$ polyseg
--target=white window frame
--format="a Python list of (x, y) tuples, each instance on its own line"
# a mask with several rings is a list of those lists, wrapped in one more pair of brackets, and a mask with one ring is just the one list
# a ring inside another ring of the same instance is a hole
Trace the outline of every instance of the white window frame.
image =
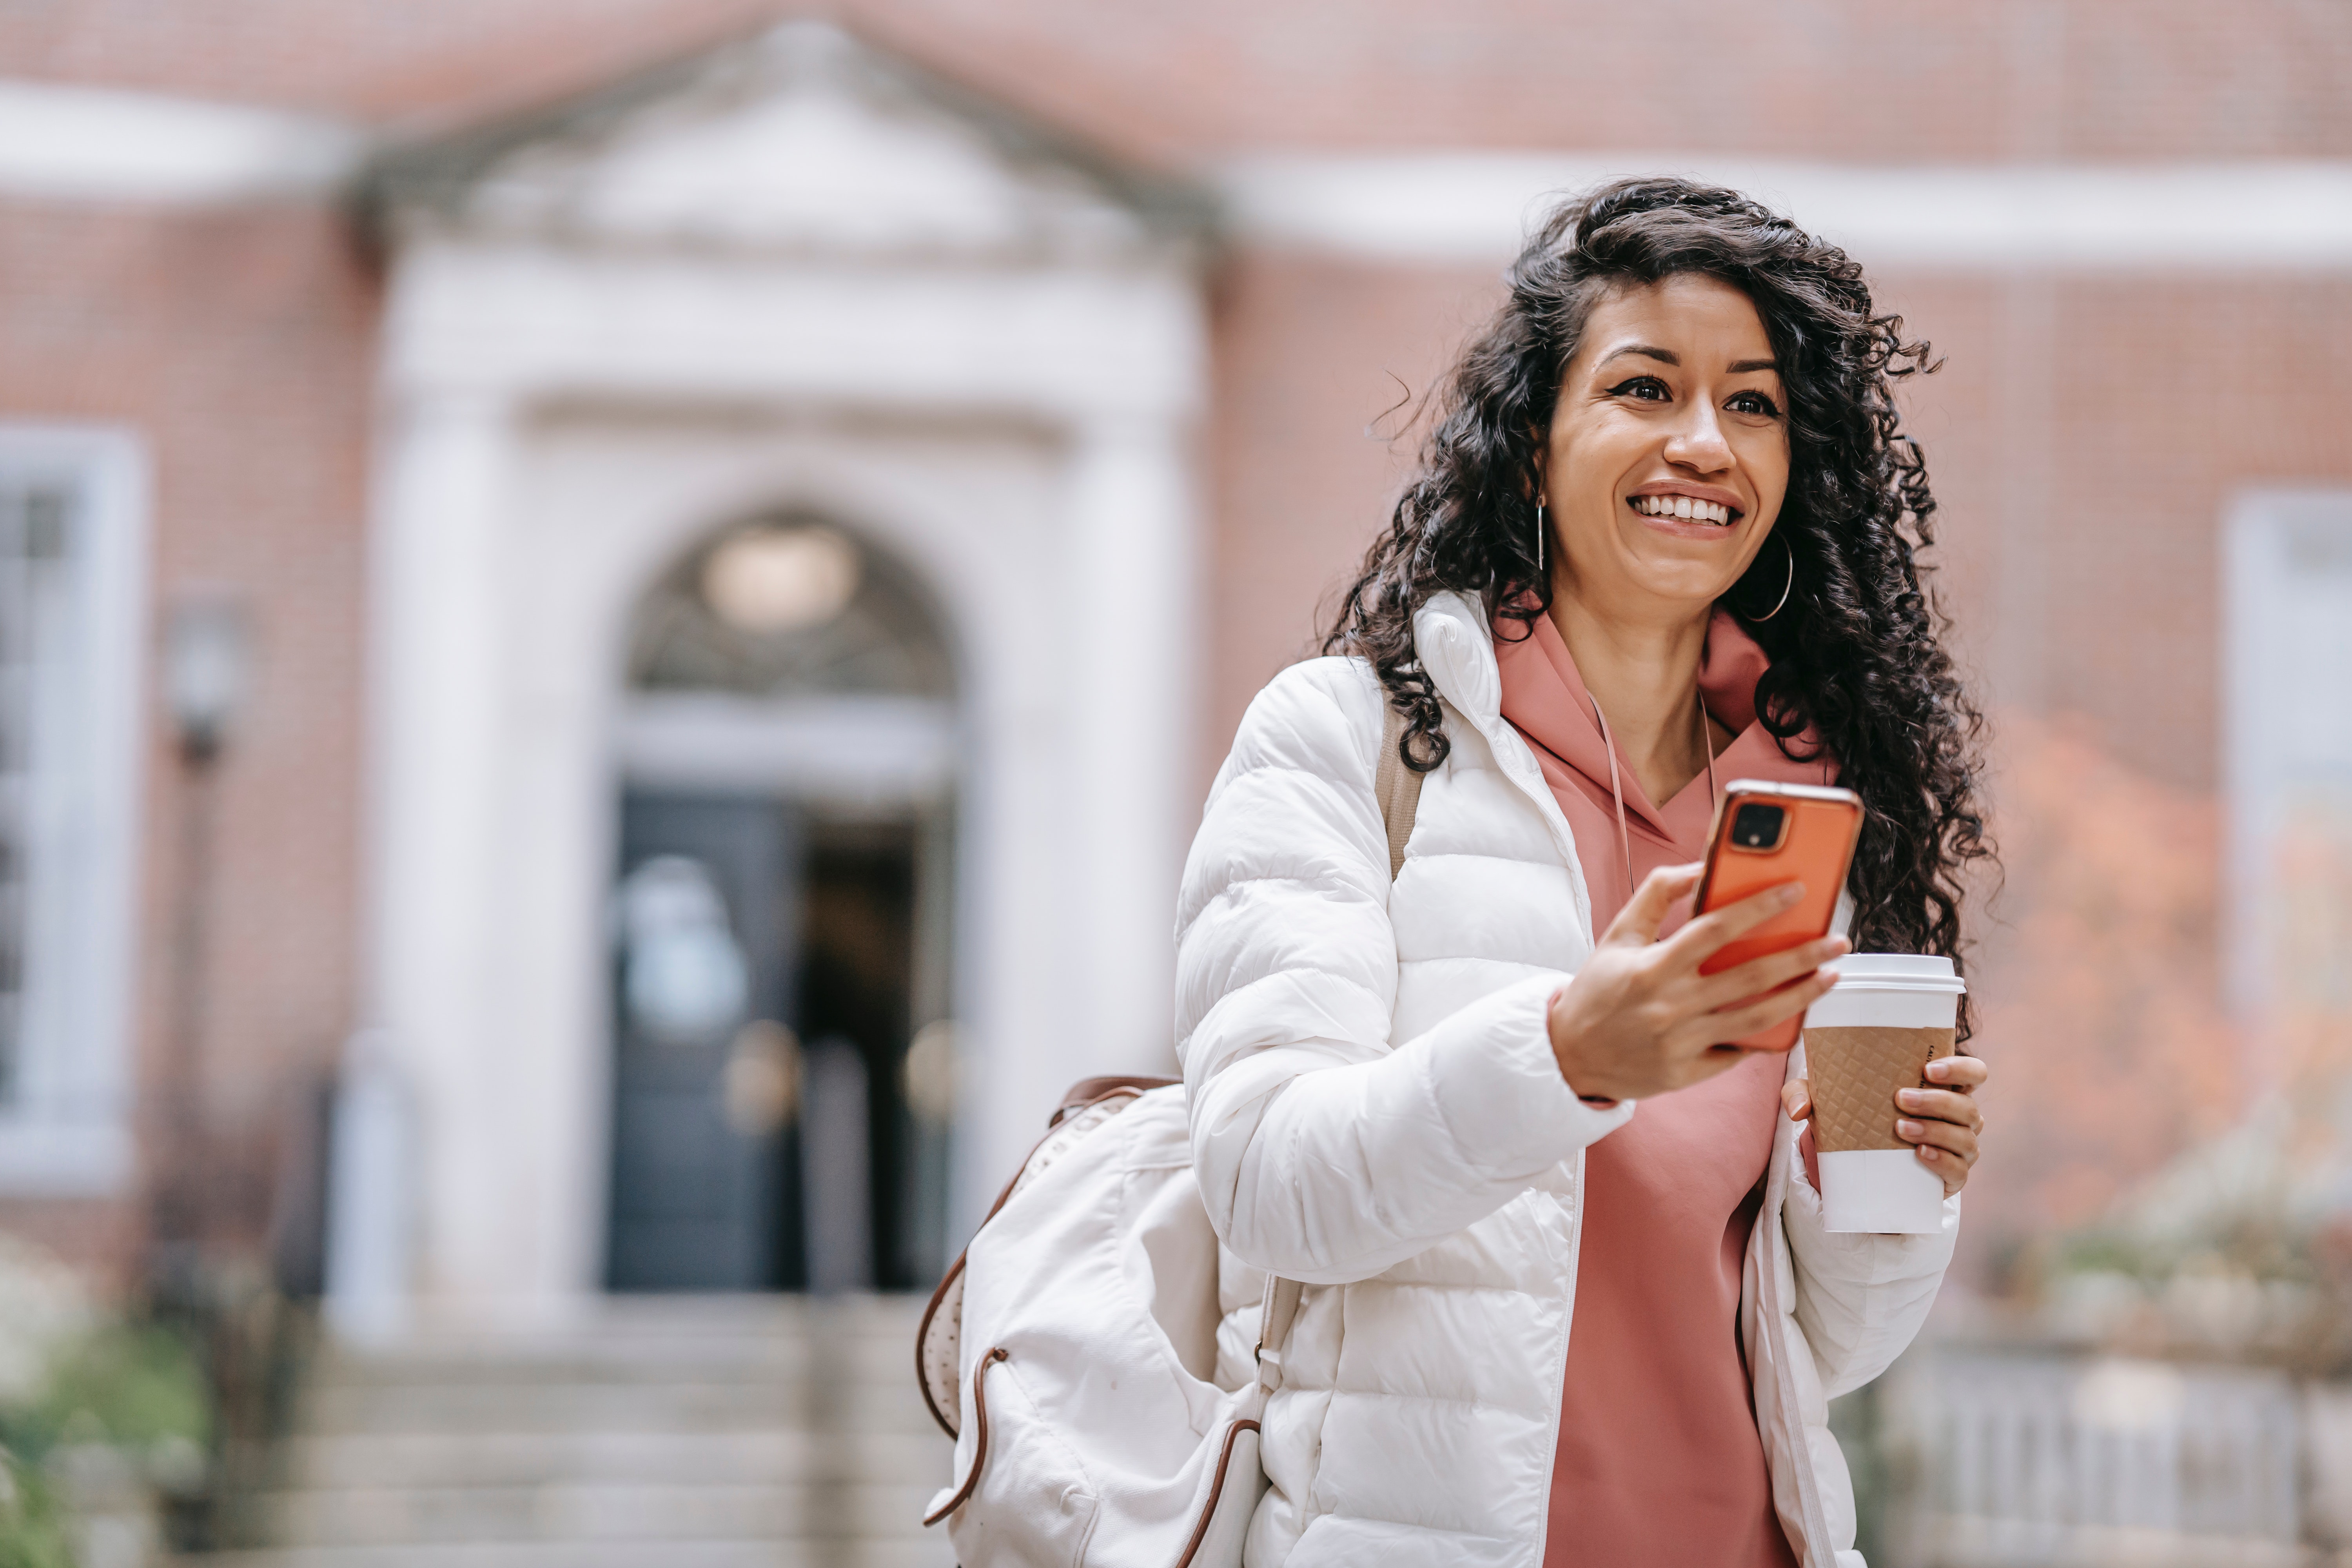
[(11, 479), (55, 479), (73, 489), (79, 561), (79, 689), (88, 718), (73, 756), (63, 762), (70, 801), (27, 831), (28, 904), (23, 977), (26, 1018), (15, 1092), (0, 1109), (0, 1194), (38, 1196), (108, 1195), (124, 1191), (133, 1173), (131, 1035), (136, 1008), (137, 889), (142, 821), (142, 725), (149, 561), (150, 468), (142, 444), (131, 432), (110, 426), (0, 422), (0, 472)]
[(2223, 538), (2227, 613), (2224, 635), (2224, 772), (2229, 801), (2231, 899), (2229, 974), (2231, 1003), (2243, 1016), (2261, 1020), (2277, 1003), (2271, 953), (2281, 936), (2271, 925), (2278, 917), (2272, 858), (2289, 795), (2344, 766), (2318, 760), (2352, 752), (2352, 732), (2314, 731), (2331, 722), (2335, 703), (2321, 688), (2341, 673), (2298, 668), (2280, 616), (2281, 602), (2305, 580), (2294, 559), (2296, 548), (2352, 552), (2352, 487), (2315, 487), (2254, 489), (2236, 497)]

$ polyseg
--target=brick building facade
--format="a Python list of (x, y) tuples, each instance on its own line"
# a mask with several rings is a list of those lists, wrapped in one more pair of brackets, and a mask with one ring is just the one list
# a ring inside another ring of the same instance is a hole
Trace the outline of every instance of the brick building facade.
[[(2344, 528), (2352, 459), (2352, 18), (2298, 4), (1981, 3), (1911, 15), (1843, 0), (1789, 11), (1700, 5), (1095, 6), (873, 0), (838, 12), (864, 56), (906, 70), (957, 124), (1009, 125), (1122, 202), (1167, 192), (1191, 226), (1132, 265), (1184, 292), (1152, 374), (1176, 456), (1155, 469), (1191, 596), (1171, 602), (1193, 673), (1171, 678), (1180, 776), (1139, 878), (1171, 884), (1188, 819), (1249, 695), (1313, 641), (1321, 610), (1388, 506), (1410, 454), (1395, 421), (1485, 310), (1530, 200), (1576, 179), (1652, 166), (1747, 177), (1872, 266), (1881, 294), (1947, 361), (1910, 398), (1941, 501), (1943, 588), (1999, 730), (2011, 888), (1985, 931), (1979, 984), (2008, 1126), (1986, 1169), (1982, 1236), (2013, 1243), (2049, 1219), (2079, 1220), (2284, 1072), (2254, 1038), (2260, 986), (2224, 1005), (2225, 882), (2263, 897), (2241, 825), (2266, 779), (2231, 772), (2224, 747), (2253, 716), (2225, 683), (2249, 612), (2231, 612), (2221, 541), (2271, 491), (2315, 491), (2318, 531)], [(385, 1015), (384, 814), (391, 810), (383, 611), (412, 256), (370, 170), (471, 155), (486, 125), (592, 140), (615, 86), (759, 34), (778, 13), (745, 0), (249, 5), (199, 14), (84, 0), (0, 16), (0, 123), (42, 133), (0, 153), (0, 423), (127, 431), (149, 476), (133, 1016), (119, 1109), (152, 1104), (177, 1038), (190, 773), (154, 696), (163, 619), (190, 597), (233, 595), (252, 630), (254, 687), (221, 757), (203, 947), (201, 1114), (228, 1188), (223, 1235), (258, 1235), (285, 1156), (288, 1098)], [(534, 453), (595, 441), (596, 419), (782, 422), (775, 441), (824, 447), (829, 393), (720, 380), (671, 397), (654, 369), (583, 415), (561, 386), (523, 413)], [(0, 1218), (123, 1280), (141, 1257), (154, 1144), (127, 1164), (68, 1176), (17, 1171)], [(190, 176), (140, 115), (184, 104), (239, 107), (325, 174)], [(1095, 436), (981, 396), (1005, 496), (1061, 496)], [(1037, 1108), (967, 1088), (957, 1215)], [(2134, 987), (2086, 985), (2038, 946), (2055, 930), (2122, 932)], [(2325, 772), (2352, 750), (2352, 710), (2321, 689), (2301, 707)], [(948, 395), (929, 390), (920, 441), (877, 464), (947, 463)], [(593, 1236), (514, 1293), (595, 1284)], [(1115, 549), (1103, 576), (1038, 585), (1040, 609), (1117, 586)], [(437, 1277), (428, 1201), (415, 1289), (500, 1294)], [(1150, 990), (1162, 968), (1108, 947), (1097, 968)], [(839, 403), (848, 422), (896, 419), (887, 391)], [(605, 1019), (572, 1022), (582, 1054), (607, 1051)], [(579, 1132), (572, 1172), (595, 1168), (603, 1132)], [(919, 530), (896, 546), (919, 574), (929, 563)], [(602, 1127), (593, 1071), (574, 1111)], [(2149, 838), (2102, 839), (2115, 822), (2146, 823)]]

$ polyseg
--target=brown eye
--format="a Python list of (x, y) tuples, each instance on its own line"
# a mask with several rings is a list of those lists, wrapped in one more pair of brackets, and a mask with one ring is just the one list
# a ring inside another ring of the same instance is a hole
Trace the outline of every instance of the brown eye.
[(1655, 377), (1646, 375), (1633, 378), (1609, 390), (1612, 396), (1629, 396), (1646, 401), (1666, 401), (1670, 395), (1664, 384)]
[(1777, 417), (1780, 411), (1769, 397), (1760, 393), (1748, 392), (1735, 395), (1731, 406), (1737, 412), (1768, 417)]

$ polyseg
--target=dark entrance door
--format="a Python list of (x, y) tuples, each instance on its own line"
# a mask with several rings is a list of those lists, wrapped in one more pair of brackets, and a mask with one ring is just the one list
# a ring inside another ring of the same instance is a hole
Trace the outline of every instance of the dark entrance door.
[[(803, 1152), (808, 1275), (811, 1289), (928, 1289), (937, 1269), (921, 1254), (912, 1219), (919, 1200), (919, 1130), (905, 1100), (905, 1074), (910, 1031), (916, 931), (916, 835), (909, 821), (814, 821), (806, 835), (804, 928), (798, 983), (799, 1029), (808, 1067), (802, 1112), (807, 1134)], [(851, 1119), (858, 1124), (846, 1137), (841, 1123)]]
[(607, 1286), (617, 1290), (726, 1290), (799, 1288), (803, 1253), (791, 1103), (790, 1037), (778, 1026), (793, 1018), (802, 841), (798, 815), (773, 798), (630, 791), (624, 795), (614, 993), (616, 1039)]
[(918, 935), (918, 825), (912, 818), (836, 817), (775, 797), (630, 788), (624, 795), (614, 991), (616, 1040), (607, 1287), (616, 1290), (927, 1289), (935, 1276), (940, 1131), (918, 1120), (906, 1093)]
[(614, 737), (624, 792), (620, 955), (614, 973), (616, 1070), (608, 1282), (617, 1289), (928, 1289), (944, 1260), (948, 1133), (955, 1113), (954, 1026), (950, 1013), (955, 665), (938, 608), (913, 573), (828, 519), (786, 508), (719, 527), (646, 587), (629, 630), (628, 699)]

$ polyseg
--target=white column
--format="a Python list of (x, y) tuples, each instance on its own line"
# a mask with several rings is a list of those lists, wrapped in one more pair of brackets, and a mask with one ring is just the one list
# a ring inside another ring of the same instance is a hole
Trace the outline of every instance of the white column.
[(373, 558), (373, 1015), (414, 1112), (414, 1282), (425, 1297), (488, 1298), (528, 1292), (530, 1246), (510, 1195), (528, 1160), (513, 1136), (517, 1088), (501, 1069), (508, 1044), (496, 1037), (499, 777), (501, 531), (508, 517), (515, 433), (511, 406), (489, 394), (435, 391), (396, 395), (383, 441)]
[(519, 507), (506, 624), (509, 701), (499, 731), (504, 758), (499, 823), (502, 875), (497, 1029), (499, 1075), (510, 1100), (506, 1129), (512, 1233), (500, 1239), (537, 1314), (565, 1311), (601, 1289), (606, 1214), (612, 1085), (608, 906), (615, 867), (616, 790), (607, 731), (627, 618), (644, 584), (636, 548), (608, 528), (584, 528), (583, 515), (534, 488)]
[(1197, 674), (1194, 533), (1184, 429), (1166, 417), (1139, 416), (1093, 423), (1081, 430), (1072, 456), (1066, 669), (1075, 718), (1065, 736), (1074, 792), (1063, 849), (1063, 873), (1068, 894), (1066, 1053), (1048, 1075), (1066, 1081), (1096, 1073), (1172, 1072), (1172, 930), (1177, 883), (1193, 825), (1180, 820), (1192, 782)]
[(1187, 426), (1166, 413), (1092, 419), (1072, 435), (1061, 526), (1049, 547), (1051, 568), (1027, 584), (1033, 601), (998, 612), (1021, 620), (989, 689), (975, 693), (975, 766), (966, 801), (962, 947), (966, 964), (963, 1084), (950, 1230), (959, 1242), (1037, 1137), (1061, 1091), (1083, 1077), (1114, 1073), (1172, 1073), (1172, 929), (1177, 879), (1194, 824), (1183, 818), (1192, 778), (1198, 657), (1196, 530)]
[[(1018, 570), (1000, 576), (1005, 608), (968, 600), (964, 716), (968, 729), (967, 766), (958, 800), (954, 977), (958, 1106), (951, 1148), (948, 1246), (961, 1248), (1043, 1127), (1041, 1079), (1034, 1058), (1061, 1052), (1049, 1043), (1063, 1027), (1059, 845), (1067, 781), (1061, 773), (1064, 719), (1059, 639), (1048, 634), (1056, 605), (1049, 560), (1030, 558), (1027, 584)], [(1025, 591), (1034, 603), (1014, 605)]]

